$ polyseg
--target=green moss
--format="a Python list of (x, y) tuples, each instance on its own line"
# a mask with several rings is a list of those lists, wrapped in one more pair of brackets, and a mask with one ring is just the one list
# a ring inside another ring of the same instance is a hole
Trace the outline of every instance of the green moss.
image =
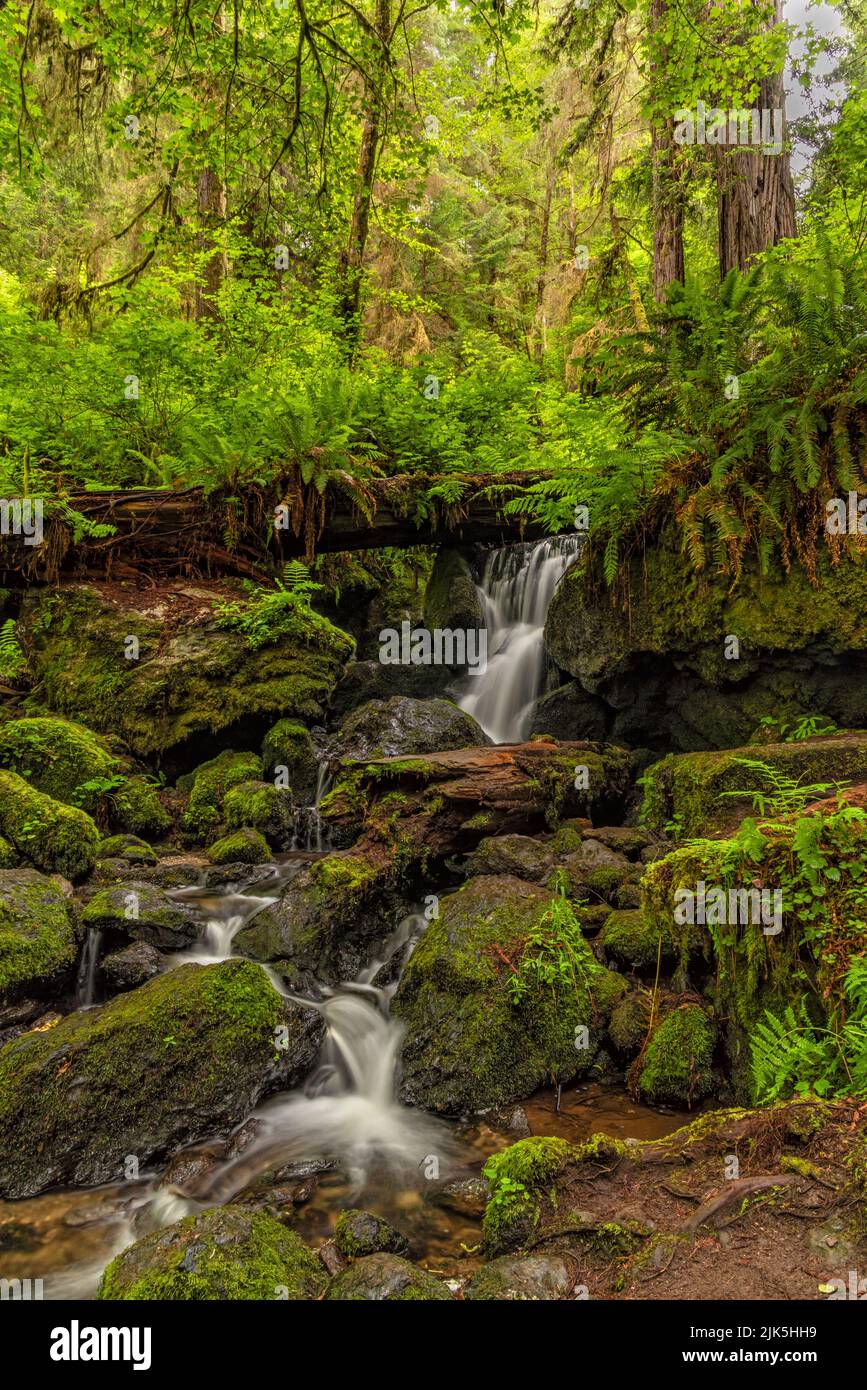
[(71, 879), (83, 878), (95, 865), (100, 836), (95, 823), (84, 811), (57, 802), (38, 791), (14, 772), (4, 771), (0, 773), (0, 832), (20, 856), (42, 871), (58, 872)]
[(69, 899), (64, 895), (62, 883), (58, 879), (44, 878), (31, 870), (8, 870), (0, 872), (0, 1006), (8, 1005), (26, 994), (53, 992), (68, 983), (75, 964), (77, 950)]
[(297, 720), (286, 719), (278, 721), (266, 735), (262, 745), (262, 760), (265, 776), (273, 778), (278, 767), (286, 769), (287, 783), (297, 802), (302, 804), (311, 802), (315, 791), (318, 773), (318, 763), (313, 743), (307, 728)]
[(149, 1234), (119, 1255), (105, 1268), (98, 1295), (101, 1300), (143, 1301), (152, 1300), (166, 1301), (316, 1299), (322, 1294), (328, 1280), (318, 1260), (296, 1235), (268, 1214), (230, 1206), (185, 1218), (172, 1226)]
[(189, 798), (183, 819), (184, 827), (194, 835), (204, 838), (222, 823), (224, 798), (232, 788), (246, 782), (260, 781), (262, 773), (261, 759), (254, 753), (226, 750), (213, 759), (202, 764), (186, 777), (179, 780), (178, 786), (181, 791), (189, 790)]
[(639, 1090), (644, 1099), (654, 1104), (684, 1104), (689, 1107), (713, 1091), (711, 1068), (716, 1039), (716, 1030), (701, 1006), (688, 1006), (672, 1011), (655, 1029), (646, 1050), (638, 1084)]
[(350, 1209), (340, 1213), (335, 1224), (333, 1239), (340, 1254), (349, 1259), (355, 1259), (381, 1252), (405, 1255), (410, 1244), (404, 1236), (384, 1220), (360, 1209)]
[(550, 1186), (566, 1165), (571, 1153), (570, 1145), (564, 1139), (534, 1137), (520, 1141), (488, 1159), (482, 1171), (489, 1184), (491, 1194), (483, 1219), (483, 1240), (486, 1251), (495, 1253), (514, 1248), (525, 1241), (529, 1233), (538, 1222), (540, 1214), (540, 1191)]
[(96, 809), (102, 796), (99, 784), (109, 781), (120, 769), (119, 760), (108, 751), (103, 740), (81, 725), (64, 719), (45, 717), (30, 717), (10, 721), (0, 727), (0, 765), (26, 778), (31, 786), (62, 803), (79, 806), (90, 813)]
[(11, 844), (1, 836), (0, 838), (0, 869), (6, 869), (15, 867), (19, 862), (19, 856)]
[(639, 908), (638, 910), (613, 910), (605, 921), (599, 940), (607, 955), (611, 956), (618, 964), (642, 972), (655, 971), (658, 961), (669, 964), (675, 956), (675, 945), (670, 924), (660, 914), (649, 919)]
[(451, 1296), (446, 1286), (424, 1270), (395, 1255), (378, 1253), (360, 1258), (335, 1278), (328, 1287), (326, 1299), (330, 1301), (451, 1301)]
[(783, 1154), (780, 1159), (780, 1172), (791, 1172), (803, 1177), (824, 1182), (825, 1178), (822, 1169), (810, 1161), (798, 1156)]
[(151, 847), (143, 840), (131, 834), (119, 834), (107, 838), (101, 841), (98, 848), (99, 859), (112, 858), (121, 858), (132, 864), (139, 864), (151, 866), (158, 864), (158, 857)]
[(282, 1023), (289, 1025), (292, 1048), (309, 1022), (290, 1010), (257, 964), (234, 960), (203, 968), (190, 964), (174, 969), (96, 1009), (70, 1014), (47, 1032), (28, 1032), (0, 1049), (0, 1194), (10, 1197), (28, 1195), (54, 1184), (105, 1182), (122, 1172), (125, 1155), (135, 1153), (142, 1162), (243, 1118), (273, 1077), (293, 1085), (316, 1051), (275, 1053), (275, 1029)]
[(269, 862), (271, 855), (267, 842), (258, 830), (248, 827), (244, 827), (216, 841), (207, 851), (208, 857), (213, 864), (220, 865), (232, 863), (259, 864)]
[(135, 836), (157, 838), (165, 834), (171, 827), (172, 819), (160, 801), (157, 787), (142, 776), (128, 776), (112, 796), (109, 815), (113, 827)]
[(260, 781), (248, 781), (232, 787), (224, 797), (222, 808), (226, 826), (230, 830), (246, 826), (252, 827), (261, 833), (272, 844), (282, 846), (290, 837), (294, 822), (294, 815), (291, 794), (288, 789), (280, 788), (271, 783)]

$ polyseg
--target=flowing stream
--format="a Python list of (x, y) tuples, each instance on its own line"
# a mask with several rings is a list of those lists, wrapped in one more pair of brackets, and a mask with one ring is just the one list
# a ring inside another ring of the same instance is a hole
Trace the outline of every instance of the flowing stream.
[(478, 590), (488, 633), (488, 660), (485, 672), (464, 678), (456, 699), (460, 707), (473, 716), (495, 743), (522, 742), (529, 733), (535, 705), (544, 688), (546, 665), (544, 629), (548, 608), (556, 586), (579, 553), (584, 537), (579, 534), (555, 536), (532, 545), (512, 545), (490, 552)]

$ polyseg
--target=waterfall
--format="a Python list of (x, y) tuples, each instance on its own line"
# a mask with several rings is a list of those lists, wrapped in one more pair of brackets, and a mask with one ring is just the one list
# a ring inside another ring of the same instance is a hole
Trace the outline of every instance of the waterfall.
[(297, 814), (291, 846), (292, 851), (327, 852), (332, 848), (328, 832), (323, 832), (319, 809), (321, 802), (333, 786), (334, 780), (325, 757), (321, 757), (319, 762), (314, 804), (300, 808)]
[(96, 975), (98, 967), (103, 932), (97, 928), (88, 928), (77, 973), (75, 992), (75, 1009), (93, 1007)]
[(558, 582), (580, 552), (584, 538), (582, 534), (555, 536), (536, 544), (511, 545), (489, 553), (479, 590), (488, 632), (488, 663), (484, 673), (463, 678), (457, 698), (458, 705), (474, 717), (495, 743), (522, 742), (528, 735), (535, 705), (544, 688), (546, 665), (544, 626), (550, 601)]
[(225, 1203), (261, 1172), (316, 1154), (335, 1157), (356, 1191), (361, 1192), (375, 1170), (418, 1183), (423, 1161), (433, 1155), (444, 1167), (456, 1154), (455, 1142), (442, 1121), (402, 1105), (397, 1098), (397, 1069), (403, 1026), (388, 1016), (387, 1007), (395, 986), (380, 987), (372, 983), (382, 968), (398, 959), (402, 967), (427, 923), (418, 911), (402, 921), (376, 958), (361, 972), (357, 980), (338, 987), (321, 1002), (297, 998), (270, 972), (275, 987), (298, 1003), (321, 1010), (327, 1029), (321, 1061), (303, 1090), (285, 1093), (266, 1102), (255, 1111), (259, 1133), (251, 1148), (210, 1176), (204, 1187), (189, 1196), (163, 1189), (156, 1198), (159, 1219), (173, 1219), (203, 1204)]

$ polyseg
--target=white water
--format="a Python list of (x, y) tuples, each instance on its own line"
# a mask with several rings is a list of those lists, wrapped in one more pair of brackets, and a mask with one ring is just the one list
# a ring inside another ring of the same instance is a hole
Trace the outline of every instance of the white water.
[(543, 691), (546, 666), (544, 627), (548, 609), (557, 584), (577, 556), (584, 539), (581, 534), (553, 537), (533, 545), (510, 545), (489, 554), (480, 586), (476, 586), (482, 601), (488, 635), (488, 663), (484, 673), (464, 678), (457, 700), (459, 706), (474, 717), (495, 743), (522, 742), (528, 735), (536, 702)]
[(95, 984), (99, 961), (102, 938), (102, 931), (97, 928), (89, 928), (86, 934), (76, 979), (75, 998), (75, 1009), (92, 1007), (94, 1002)]

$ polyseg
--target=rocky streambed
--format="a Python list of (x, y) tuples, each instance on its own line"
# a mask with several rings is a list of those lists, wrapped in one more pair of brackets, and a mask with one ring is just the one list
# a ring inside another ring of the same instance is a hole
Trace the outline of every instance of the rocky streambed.
[[(459, 672), (414, 672), (406, 694), (384, 687), (369, 645), (377, 624), (425, 617), (406, 592), (382, 595), (349, 637), (326, 616), (288, 617), (258, 645), (213, 616), (226, 597), (212, 588), (80, 586), (28, 595), (17, 618), (29, 674), (3, 707), (0, 753), (0, 1278), (43, 1278), (46, 1297), (372, 1299), (825, 1297), (864, 1254), (865, 1135), (851, 979), (863, 951), (866, 734), (822, 722), (794, 741), (762, 724), (743, 746), (670, 752), (612, 740), (608, 716), (588, 726), (592, 690), (569, 702), (570, 662), (545, 661), (544, 611), (504, 602), (503, 576), (521, 593), (522, 564), (477, 571), (451, 555), (427, 584), (428, 621), (498, 601), (500, 657), (508, 655), (509, 622), (520, 627), (519, 660), (534, 662), (534, 693), (519, 679), (512, 702), (475, 700), (499, 722), (487, 730), (473, 717)], [(699, 885), (783, 893), (784, 930), (678, 909)], [(756, 1055), (757, 1031), (771, 1014), (805, 1042), (799, 1057)], [(843, 1081), (815, 1051), (824, 1034), (840, 1037)], [(545, 560), (555, 582), (573, 556), (560, 547)], [(496, 744), (511, 716), (534, 735)], [(563, 646), (562, 599), (549, 649)]]

